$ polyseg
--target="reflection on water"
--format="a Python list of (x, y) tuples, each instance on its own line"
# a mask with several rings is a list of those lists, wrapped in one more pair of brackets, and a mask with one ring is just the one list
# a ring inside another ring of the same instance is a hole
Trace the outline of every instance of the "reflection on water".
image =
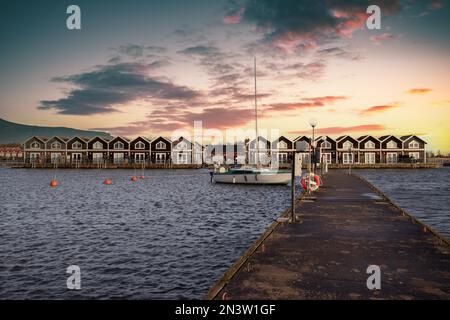
[(366, 178), (389, 197), (398, 205), (413, 216), (447, 237), (450, 239), (450, 167), (435, 169), (429, 169), (407, 170), (403, 169), (391, 170), (359, 170), (354, 172)]
[[(57, 176), (60, 186), (54, 189), (48, 187), (54, 171), (47, 170), (15, 170), (0, 168), (1, 237), (0, 246), (0, 298), (122, 298), (145, 299), (200, 298), (223, 273), (289, 204), (290, 189), (285, 186), (244, 186), (211, 184), (208, 172), (204, 170), (181, 170), (177, 171), (149, 170), (145, 173), (145, 179), (134, 183), (129, 180), (133, 172), (124, 170), (58, 170)], [(81, 269), (81, 291), (69, 291), (66, 287), (66, 268), (70, 265), (78, 265)], [(114, 181), (112, 186), (101, 185), (106, 176)]]

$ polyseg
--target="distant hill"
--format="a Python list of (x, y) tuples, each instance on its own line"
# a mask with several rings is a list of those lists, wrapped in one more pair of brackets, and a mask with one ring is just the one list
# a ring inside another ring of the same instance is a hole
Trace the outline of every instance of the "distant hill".
[(25, 125), (11, 122), (0, 118), (0, 144), (9, 144), (22, 143), (28, 138), (32, 136), (45, 136), (49, 137), (54, 136), (58, 136), (71, 137), (76, 135), (84, 137), (89, 137), (100, 136), (106, 138), (111, 138), (111, 135), (105, 132), (95, 131), (80, 130), (71, 128), (63, 127), (47, 127), (41, 126)]

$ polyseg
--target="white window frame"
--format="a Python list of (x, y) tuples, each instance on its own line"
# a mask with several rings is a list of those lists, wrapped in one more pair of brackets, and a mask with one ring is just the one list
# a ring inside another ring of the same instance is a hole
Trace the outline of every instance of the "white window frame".
[(122, 164), (124, 161), (125, 157), (124, 153), (114, 153), (113, 156), (113, 163), (116, 164)]
[[(394, 152), (388, 152), (386, 155), (386, 163), (398, 163), (398, 153)], [(393, 159), (395, 159), (395, 161), (393, 161), (392, 162), (392, 157), (389, 156), (394, 156)]]
[(408, 147), (410, 149), (419, 149), (420, 147), (420, 145), (418, 141), (414, 140), (413, 140), (409, 142)]
[(164, 163), (166, 163), (167, 156), (166, 153), (156, 153), (155, 156), (155, 163), (159, 164)]
[(284, 152), (282, 153), (277, 153), (277, 162), (280, 163), (287, 163), (288, 158), (288, 154)]
[(288, 144), (284, 141), (279, 141), (277, 144), (277, 149), (286, 149), (288, 148)]
[(100, 141), (96, 141), (93, 145), (93, 149), (98, 150), (103, 150), (104, 148), (103, 142), (102, 144)]
[(30, 148), (33, 149), (41, 149), (41, 144), (39, 142), (35, 141), (34, 141), (30, 144)]
[(134, 156), (135, 163), (145, 163), (145, 157), (146, 159), (145, 153), (135, 153)]
[(138, 141), (135, 145), (135, 149), (140, 150), (144, 150), (145, 148), (145, 143), (141, 141)]
[(73, 142), (71, 146), (73, 150), (78, 150), (82, 149), (82, 143), (80, 141), (77, 141)]
[(343, 153), (343, 164), (353, 164), (354, 162), (354, 154), (352, 153)]
[(325, 149), (329, 149), (332, 148), (331, 143), (328, 141), (323, 141), (321, 144), (321, 148)]
[(60, 159), (62, 158), (62, 154), (60, 153), (53, 153), (53, 151), (50, 155), (50, 159), (52, 164), (59, 163)]
[(351, 141), (347, 141), (343, 143), (343, 149), (347, 150), (349, 149), (353, 149), (354, 146), (352, 142)]
[(96, 164), (104, 162), (103, 161), (103, 153), (99, 152), (96, 152), (92, 153), (92, 155), (93, 163), (97, 163)]
[(326, 163), (330, 164), (332, 160), (332, 154), (330, 153), (322, 153), (322, 160), (325, 164)]
[(419, 160), (421, 159), (420, 156), (420, 152), (409, 152), (409, 157), (415, 160)]
[(40, 154), (40, 153), (35, 152), (31, 152), (30, 155), (30, 161), (37, 161), (39, 160), (41, 155)]
[[(267, 147), (267, 146), (266, 142), (260, 139), (261, 140), (258, 140), (259, 149), (266, 149)], [(256, 144), (255, 143), (256, 147), (257, 148), (258, 148)]]
[(398, 147), (398, 143), (393, 140), (391, 140), (387, 143), (386, 148), (389, 149), (397, 149)]
[(159, 141), (156, 145), (156, 149), (161, 150), (167, 149), (166, 148), (166, 143), (162, 142), (164, 141)]
[(177, 149), (183, 150), (187, 150), (187, 143), (183, 141), (179, 142), (177, 145)]
[[(72, 153), (71, 156), (71, 162), (74, 163), (80, 163), (82, 161), (83, 157), (82, 153)], [(80, 159), (77, 159), (78, 158)]]
[(61, 149), (62, 145), (60, 142), (56, 141), (54, 141), (51, 145), (51, 149)]
[(122, 141), (118, 141), (114, 143), (113, 148), (113, 149), (118, 150), (123, 150), (125, 146), (125, 145)]
[(367, 141), (364, 145), (365, 149), (374, 149), (376, 148), (376, 144), (372, 141), (371, 140)]
[(376, 162), (376, 153), (374, 152), (370, 152), (368, 153), (363, 153), (365, 154), (364, 159), (366, 164), (375, 164)]

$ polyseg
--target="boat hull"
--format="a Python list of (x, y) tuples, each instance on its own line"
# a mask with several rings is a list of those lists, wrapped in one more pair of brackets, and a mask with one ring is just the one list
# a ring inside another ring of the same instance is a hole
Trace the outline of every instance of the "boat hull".
[(217, 183), (238, 184), (253, 184), (276, 185), (284, 185), (288, 184), (291, 180), (291, 173), (287, 172), (285, 173), (255, 173), (241, 174), (219, 173), (214, 173), (213, 177), (213, 181)]

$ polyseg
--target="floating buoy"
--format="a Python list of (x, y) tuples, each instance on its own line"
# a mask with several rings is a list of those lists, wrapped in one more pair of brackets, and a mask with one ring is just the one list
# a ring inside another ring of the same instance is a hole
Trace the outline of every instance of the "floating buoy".
[(53, 187), (57, 187), (58, 185), (58, 183), (56, 179), (52, 179), (50, 183), (50, 186)]
[(130, 180), (133, 181), (133, 182), (138, 180), (136, 176), (132, 176)]
[(313, 191), (317, 190), (320, 186), (321, 185), (321, 181), (319, 176), (311, 173), (312, 174), (307, 174), (304, 176), (302, 178), (300, 182), (304, 190), (309, 190)]
[(112, 184), (112, 180), (108, 179), (105, 179), (103, 182), (104, 185), (111, 185)]
[(145, 179), (145, 177), (146, 176), (142, 175), (141, 174), (140, 179)]

